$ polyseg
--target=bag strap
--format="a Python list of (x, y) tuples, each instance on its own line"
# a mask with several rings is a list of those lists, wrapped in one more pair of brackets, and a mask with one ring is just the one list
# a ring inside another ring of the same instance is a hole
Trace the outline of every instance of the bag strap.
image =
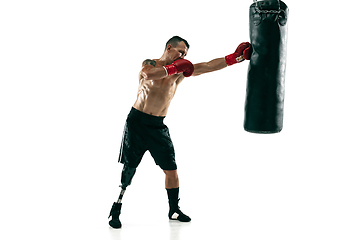
[(283, 11), (285, 11), (280, 8), (280, 0), (277, 0), (278, 4), (278, 10), (263, 10), (259, 8), (259, 5), (257, 0), (253, 0), (253, 1), (255, 4), (255, 10), (259, 13), (271, 13), (278, 14), (282, 12)]

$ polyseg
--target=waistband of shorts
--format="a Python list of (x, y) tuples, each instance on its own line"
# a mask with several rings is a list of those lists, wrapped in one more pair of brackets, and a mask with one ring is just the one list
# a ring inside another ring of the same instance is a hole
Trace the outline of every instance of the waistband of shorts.
[(146, 113), (142, 112), (138, 110), (133, 107), (132, 107), (130, 112), (129, 115), (129, 116), (133, 116), (140, 117), (144, 120), (149, 121), (156, 123), (162, 123), (165, 117), (166, 116), (156, 116), (150, 115)]

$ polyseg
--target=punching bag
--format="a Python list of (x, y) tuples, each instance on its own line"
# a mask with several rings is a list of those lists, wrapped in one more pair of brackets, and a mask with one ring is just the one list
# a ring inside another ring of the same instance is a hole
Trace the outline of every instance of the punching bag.
[(250, 40), (253, 50), (248, 69), (246, 99), (245, 104), (244, 129), (249, 132), (256, 133), (277, 133), (281, 131), (283, 126), (285, 83), (286, 54), (287, 40), (287, 27), (288, 9), (285, 3), (279, 0), (254, 1), (250, 8)]

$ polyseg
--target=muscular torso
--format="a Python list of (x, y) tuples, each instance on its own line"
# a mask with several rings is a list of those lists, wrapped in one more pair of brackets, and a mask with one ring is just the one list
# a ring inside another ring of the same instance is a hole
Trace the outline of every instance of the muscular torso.
[[(139, 80), (139, 86), (137, 95), (137, 99), (133, 106), (136, 109), (145, 113), (156, 116), (166, 116), (170, 103), (176, 91), (177, 87), (180, 82), (184, 77), (182, 74), (178, 75), (177, 74), (166, 77), (161, 79), (155, 80), (145, 80), (143, 76), (140, 73)], [(156, 62), (156, 67), (162, 66), (157, 59)]]

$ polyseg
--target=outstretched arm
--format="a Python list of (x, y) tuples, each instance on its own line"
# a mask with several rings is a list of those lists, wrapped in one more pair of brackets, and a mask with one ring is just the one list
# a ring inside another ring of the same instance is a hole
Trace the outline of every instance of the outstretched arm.
[(252, 48), (250, 43), (246, 42), (242, 42), (237, 48), (234, 53), (228, 55), (223, 58), (218, 58), (208, 62), (196, 64), (194, 66), (194, 71), (193, 76), (197, 76), (202, 74), (219, 70), (231, 65), (244, 61), (245, 59), (249, 60), (252, 52)]
[[(211, 61), (202, 63), (194, 64), (194, 72), (192, 76), (197, 76), (202, 74), (211, 72), (215, 71), (220, 70), (228, 66), (224, 57), (223, 58), (219, 58), (212, 60)], [(243, 61), (245, 60), (241, 55), (241, 61)]]

